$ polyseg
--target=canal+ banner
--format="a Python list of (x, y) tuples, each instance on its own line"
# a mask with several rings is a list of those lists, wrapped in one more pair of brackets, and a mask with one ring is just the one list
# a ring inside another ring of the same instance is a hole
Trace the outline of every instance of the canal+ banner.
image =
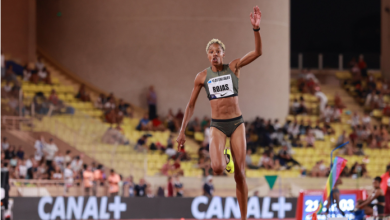
[[(46, 220), (59, 219), (63, 220), (68, 219), (168, 219), (182, 218), (197, 219), (219, 219), (240, 218), (240, 212), (238, 203), (236, 198), (230, 197), (223, 198), (219, 197), (211, 197), (201, 196), (193, 198), (130, 198), (117, 196), (115, 197), (17, 197), (13, 198), (14, 201), (13, 210), (14, 219), (22, 220), (33, 219), (39, 219)], [(263, 197), (265, 198), (253, 197), (248, 198), (248, 217), (252, 218), (271, 219), (295, 218), (297, 199), (281, 197), (277, 198)]]

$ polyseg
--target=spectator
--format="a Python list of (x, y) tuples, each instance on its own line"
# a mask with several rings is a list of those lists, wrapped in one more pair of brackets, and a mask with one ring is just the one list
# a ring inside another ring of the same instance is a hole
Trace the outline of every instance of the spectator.
[(168, 128), (171, 132), (175, 132), (178, 129), (179, 125), (173, 114), (172, 109), (169, 109), (168, 114), (166, 118), (166, 123)]
[[(10, 165), (13, 169), (14, 168), (18, 165), (18, 160), (16, 154), (13, 152), (12, 156), (10, 160)], [(14, 146), (11, 147), (14, 148)]]
[(17, 152), (16, 153), (17, 157), (22, 160), (24, 159), (24, 154), (25, 154), (21, 146), (19, 146), (19, 148)]
[(296, 121), (295, 119), (294, 123), (290, 123), (290, 125), (288, 129), (288, 133), (289, 133), (291, 138), (294, 137), (296, 137), (299, 133), (299, 128), (300, 126)]
[(49, 97), (49, 100), (51, 103), (52, 104), (55, 106), (59, 106), (58, 105), (60, 101), (56, 92), (53, 88)]
[(52, 165), (52, 162), (56, 153), (58, 150), (58, 148), (54, 142), (53, 138), (50, 138), (49, 141), (49, 143), (45, 143), (44, 146), (44, 152), (46, 152), (46, 162), (49, 167)]
[(367, 95), (365, 102), (365, 107), (368, 108), (372, 109), (375, 108), (375, 104), (376, 104), (379, 97), (376, 94), (374, 89), (370, 94)]
[(110, 196), (117, 196), (119, 191), (119, 186), (120, 178), (118, 174), (117, 175), (113, 169), (112, 170), (111, 168), (109, 178), (108, 176), (109, 190)]
[(165, 197), (165, 195), (164, 188), (161, 186), (159, 186), (157, 192), (157, 196), (160, 197)]
[(66, 164), (71, 163), (72, 159), (71, 155), (71, 151), (69, 150), (67, 150), (64, 157), (64, 163)]
[(10, 146), (8, 141), (7, 138), (8, 137), (3, 137), (2, 146), (2, 150), (5, 150), (3, 151), (8, 150), (9, 146)]
[(122, 132), (121, 127), (118, 125), (114, 128), (111, 127), (107, 129), (107, 131), (103, 134), (102, 141), (104, 143), (110, 144), (114, 144), (129, 145), (130, 144), (128, 139), (126, 138)]
[(307, 144), (306, 143), (306, 147), (313, 147), (314, 149), (315, 139), (316, 139), (313, 134), (311, 130), (308, 130), (307, 135), (305, 139), (305, 140)]
[(204, 139), (203, 143), (206, 147), (207, 149), (209, 148), (210, 138), (210, 122), (208, 121), (206, 125), (203, 127), (204, 133)]
[(334, 113), (333, 109), (330, 107), (332, 106), (326, 105), (325, 109), (321, 114), (322, 118), (323, 116), (324, 121), (329, 123), (333, 121), (333, 117)]
[(176, 193), (176, 197), (183, 197), (184, 193), (183, 184), (181, 183), (178, 175), (175, 176), (174, 185), (174, 190)]
[(201, 130), (200, 123), (198, 117), (195, 117), (194, 120), (193, 120), (189, 122), (187, 128), (188, 126), (188, 131), (195, 132), (199, 132)]
[(142, 178), (141, 177), (139, 184), (138, 183), (135, 187), (135, 193), (136, 197), (145, 197), (146, 195), (147, 185), (144, 179)]
[(108, 110), (105, 116), (106, 122), (110, 123), (111, 124), (115, 124), (117, 123), (116, 118), (117, 120), (117, 115), (115, 111), (115, 109), (108, 109)]
[(315, 96), (319, 99), (320, 105), (320, 112), (322, 113), (325, 109), (326, 106), (328, 102), (328, 98), (327, 97), (320, 89), (320, 87), (316, 87), (315, 91), (316, 89)]
[(282, 128), (280, 124), (278, 119), (275, 119), (273, 127), (275, 131), (277, 131)]
[(105, 102), (104, 107), (104, 108), (106, 112), (110, 112), (112, 110), (116, 108), (115, 99), (112, 94), (111, 94), (107, 101)]
[(156, 108), (157, 102), (157, 96), (153, 86), (150, 86), (149, 89), (147, 97), (147, 101), (149, 109), (149, 119), (152, 120), (157, 116), (157, 106)]
[(337, 108), (341, 109), (345, 108), (345, 106), (342, 101), (341, 97), (337, 91), (335, 94), (334, 100), (335, 104), (335, 108)]
[(177, 157), (173, 165), (173, 173), (176, 175), (183, 175), (183, 170), (181, 168), (180, 158)]
[(15, 72), (13, 71), (13, 67), (14, 66), (10, 65), (7, 70), (6, 70), (4, 79), (2, 80), (9, 82), (16, 82), (17, 80), (17, 78)]
[(329, 172), (329, 170), (323, 162), (323, 160), (319, 160), (321, 161), (318, 161), (312, 169), (311, 172), (311, 176), (314, 177), (326, 177), (328, 172)]
[(383, 109), (383, 115), (389, 117), (390, 115), (390, 106), (388, 102)]
[(42, 70), (38, 70), (38, 75), (39, 79), (37, 80), (44, 82), (46, 84), (51, 84), (51, 78), (50, 73), (46, 68), (45, 66)]
[(62, 180), (64, 179), (63, 176), (61, 169), (59, 166), (55, 166), (54, 172), (52, 172), (52, 174), (51, 179), (54, 180)]
[(167, 197), (173, 197), (174, 195), (174, 189), (172, 181), (172, 177), (170, 176), (168, 177), (167, 190)]
[(136, 128), (137, 130), (142, 131), (147, 131), (151, 130), (151, 125), (150, 123), (148, 114), (145, 114), (143, 118), (140, 121)]
[(341, 120), (342, 109), (336, 108), (335, 110), (334, 108), (333, 115), (333, 122), (340, 122)]
[(118, 106), (118, 110), (122, 112), (123, 114), (127, 116), (131, 116), (132, 118), (132, 115), (129, 115), (129, 113), (128, 108), (130, 107), (129, 104), (123, 103), (125, 102), (121, 99), (120, 98)]
[(149, 134), (145, 134), (139, 138), (134, 148), (135, 150), (140, 151), (147, 150), (148, 148), (147, 144), (146, 146), (147, 138), (152, 136)]
[(71, 163), (71, 167), (74, 172), (76, 177), (80, 177), (81, 176), (80, 173), (82, 170), (83, 162), (81, 158), (79, 157), (81, 156), (75, 156)]
[(84, 196), (91, 196), (93, 195), (92, 190), (93, 185), (94, 175), (91, 169), (91, 166), (88, 165), (86, 170), (83, 173), (84, 193), (85, 192)]
[(153, 131), (164, 131), (166, 129), (159, 116), (157, 114), (154, 119), (152, 121)]
[(35, 62), (35, 67), (36, 67), (38, 71), (40, 71), (44, 69), (46, 67), (41, 58), (42, 57), (38, 57), (37, 60), (36, 64)]
[(179, 125), (183, 124), (182, 123), (182, 119), (183, 121), (184, 114), (181, 109), (179, 109), (175, 117), (178, 122)]
[(6, 82), (1, 91), (1, 97), (3, 98), (7, 98), (11, 96), (12, 95), (11, 93), (12, 87), (9, 81), (6, 81)]
[(361, 55), (359, 58), (358, 66), (360, 70), (362, 78), (363, 77), (367, 77), (367, 65), (365, 61), (364, 60), (363, 56)]
[(251, 149), (247, 149), (246, 157), (245, 161), (246, 161), (247, 168), (250, 169), (259, 169), (259, 167), (254, 165), (253, 165), (251, 157), (252, 152)]
[(289, 168), (288, 163), (293, 163), (293, 165), (297, 165), (300, 166), (299, 162), (298, 162), (294, 159), (292, 157), (288, 150), (287, 146), (282, 146), (282, 148), (279, 152), (278, 156), (280, 165), (284, 167), (286, 166), (288, 170), (290, 167)]
[(51, 164), (50, 164), (46, 166), (47, 177), (50, 181), (52, 177), (52, 176), (55, 171), (55, 166), (56, 168), (54, 161), (52, 161)]
[(130, 197), (134, 197), (135, 195), (135, 184), (133, 180), (133, 176), (131, 176), (127, 178), (124, 183), (124, 188), (128, 190), (125, 190), (128, 192), (128, 196)]
[(166, 153), (169, 157), (170, 158), (174, 157), (177, 153), (177, 152), (173, 147), (172, 145), (168, 145), (166, 150), (165, 151), (165, 155)]
[(291, 145), (294, 147), (297, 147), (302, 148), (303, 146), (301, 139), (301, 138), (300, 134), (296, 135), (298, 136), (292, 137), (291, 141)]
[(69, 189), (73, 184), (74, 177), (75, 175), (72, 169), (71, 163), (68, 163), (66, 166), (66, 168), (64, 170), (65, 187), (65, 192), (63, 193), (67, 194)]
[(93, 181), (92, 192), (93, 196), (96, 196), (97, 194), (97, 190), (99, 185), (103, 184), (104, 180), (103, 177), (102, 166), (100, 163), (95, 170), (93, 172)]
[(146, 190), (147, 191), (146, 196), (148, 198), (154, 198), (154, 195), (151, 187), (148, 186)]
[(301, 98), (300, 96), (299, 108), (298, 106), (297, 114), (307, 114), (308, 112), (307, 105), (306, 107), (305, 101), (302, 96)]
[(212, 197), (214, 193), (214, 187), (212, 181), (212, 177), (210, 174), (208, 177), (207, 175), (206, 181), (203, 186), (203, 195), (210, 197)]
[(30, 159), (29, 159), (26, 161), (27, 173), (26, 179), (36, 179), (36, 174), (38, 170), (38, 162), (34, 160), (34, 155), (31, 155)]
[(18, 168), (19, 178), (21, 179), (25, 179), (27, 175), (27, 167), (24, 160), (22, 159), (21, 158), (18, 162)]
[(170, 158), (168, 158), (167, 162), (162, 166), (161, 170), (161, 174), (167, 176), (171, 175), (172, 174), (174, 169), (173, 165), (173, 161), (172, 163)]
[[(318, 140), (324, 140), (324, 129), (320, 127), (320, 124), (318, 120), (317, 123), (313, 130), (315, 138)], [(325, 131), (326, 133), (326, 130)]]
[(95, 103), (95, 107), (100, 109), (104, 109), (102, 108), (104, 107), (107, 100), (104, 94), (100, 94), (98, 98), (96, 99)]
[(260, 158), (258, 166), (261, 167), (262, 167), (269, 170), (269, 169), (273, 169), (274, 165), (273, 159), (271, 158), (270, 157), (269, 152), (265, 152), (261, 155), (263, 156)]
[(26, 65), (25, 64), (23, 71), (23, 81), (28, 82), (29, 82), (32, 74), (32, 70)]
[(355, 127), (356, 126), (360, 124), (360, 117), (357, 112), (354, 112), (354, 113), (351, 119), (351, 126)]
[(28, 169), (32, 167), (34, 162), (35, 162), (34, 157), (34, 155), (30, 155), (30, 157), (29, 158), (25, 160), (25, 164), (27, 168)]
[(56, 166), (61, 167), (59, 168), (63, 169), (65, 164), (65, 159), (61, 152), (62, 151), (58, 151), (55, 157), (54, 156), (54, 161), (56, 165)]
[(87, 92), (84, 84), (81, 84), (78, 92), (75, 98), (79, 99), (84, 102), (88, 102), (91, 101), (89, 94)]
[(292, 112), (294, 115), (299, 114), (300, 110), (301, 112), (300, 107), (300, 102), (299, 104), (298, 99), (295, 98), (293, 101), (291, 108)]
[[(16, 157), (15, 146), (11, 145), (8, 149), (4, 151), (5, 155), (5, 159), (7, 160), (11, 160), (12, 158)], [(11, 165), (11, 162), (10, 163)], [(16, 164), (15, 165), (16, 167)]]

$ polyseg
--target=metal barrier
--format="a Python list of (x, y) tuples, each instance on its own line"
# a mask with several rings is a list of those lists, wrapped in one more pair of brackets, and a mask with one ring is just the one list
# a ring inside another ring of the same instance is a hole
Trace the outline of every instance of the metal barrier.
[(2, 116), (2, 125), (3, 125), (5, 129), (10, 130), (20, 130), (22, 124), (23, 125), (32, 125), (32, 119), (30, 118), (21, 117), (17, 116)]

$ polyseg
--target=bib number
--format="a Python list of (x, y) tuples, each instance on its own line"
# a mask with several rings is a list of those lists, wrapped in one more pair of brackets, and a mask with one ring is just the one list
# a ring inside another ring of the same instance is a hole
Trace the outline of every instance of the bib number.
[(216, 99), (221, 98), (232, 95), (234, 94), (233, 87), (232, 78), (231, 80), (231, 75), (226, 75), (222, 76), (216, 77), (210, 79), (207, 83), (208, 83), (208, 87), (210, 95), (210, 99)]

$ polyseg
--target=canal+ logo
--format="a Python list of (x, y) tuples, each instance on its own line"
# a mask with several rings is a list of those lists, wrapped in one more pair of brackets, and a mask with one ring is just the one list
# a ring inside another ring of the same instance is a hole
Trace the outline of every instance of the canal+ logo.
[[(119, 196), (114, 197), (114, 201), (108, 204), (108, 197), (100, 197), (99, 202), (97, 197), (79, 197), (68, 197), (66, 207), (64, 197), (55, 197), (55, 202), (53, 197), (42, 197), (39, 202), (38, 207), (38, 212), (40, 219), (44, 220), (55, 219), (59, 219), (63, 220), (68, 219), (121, 219), (121, 212), (125, 212), (127, 209), (126, 203), (122, 203)], [(85, 207), (84, 204), (84, 198), (88, 198)], [(52, 207), (50, 211), (50, 207)]]

